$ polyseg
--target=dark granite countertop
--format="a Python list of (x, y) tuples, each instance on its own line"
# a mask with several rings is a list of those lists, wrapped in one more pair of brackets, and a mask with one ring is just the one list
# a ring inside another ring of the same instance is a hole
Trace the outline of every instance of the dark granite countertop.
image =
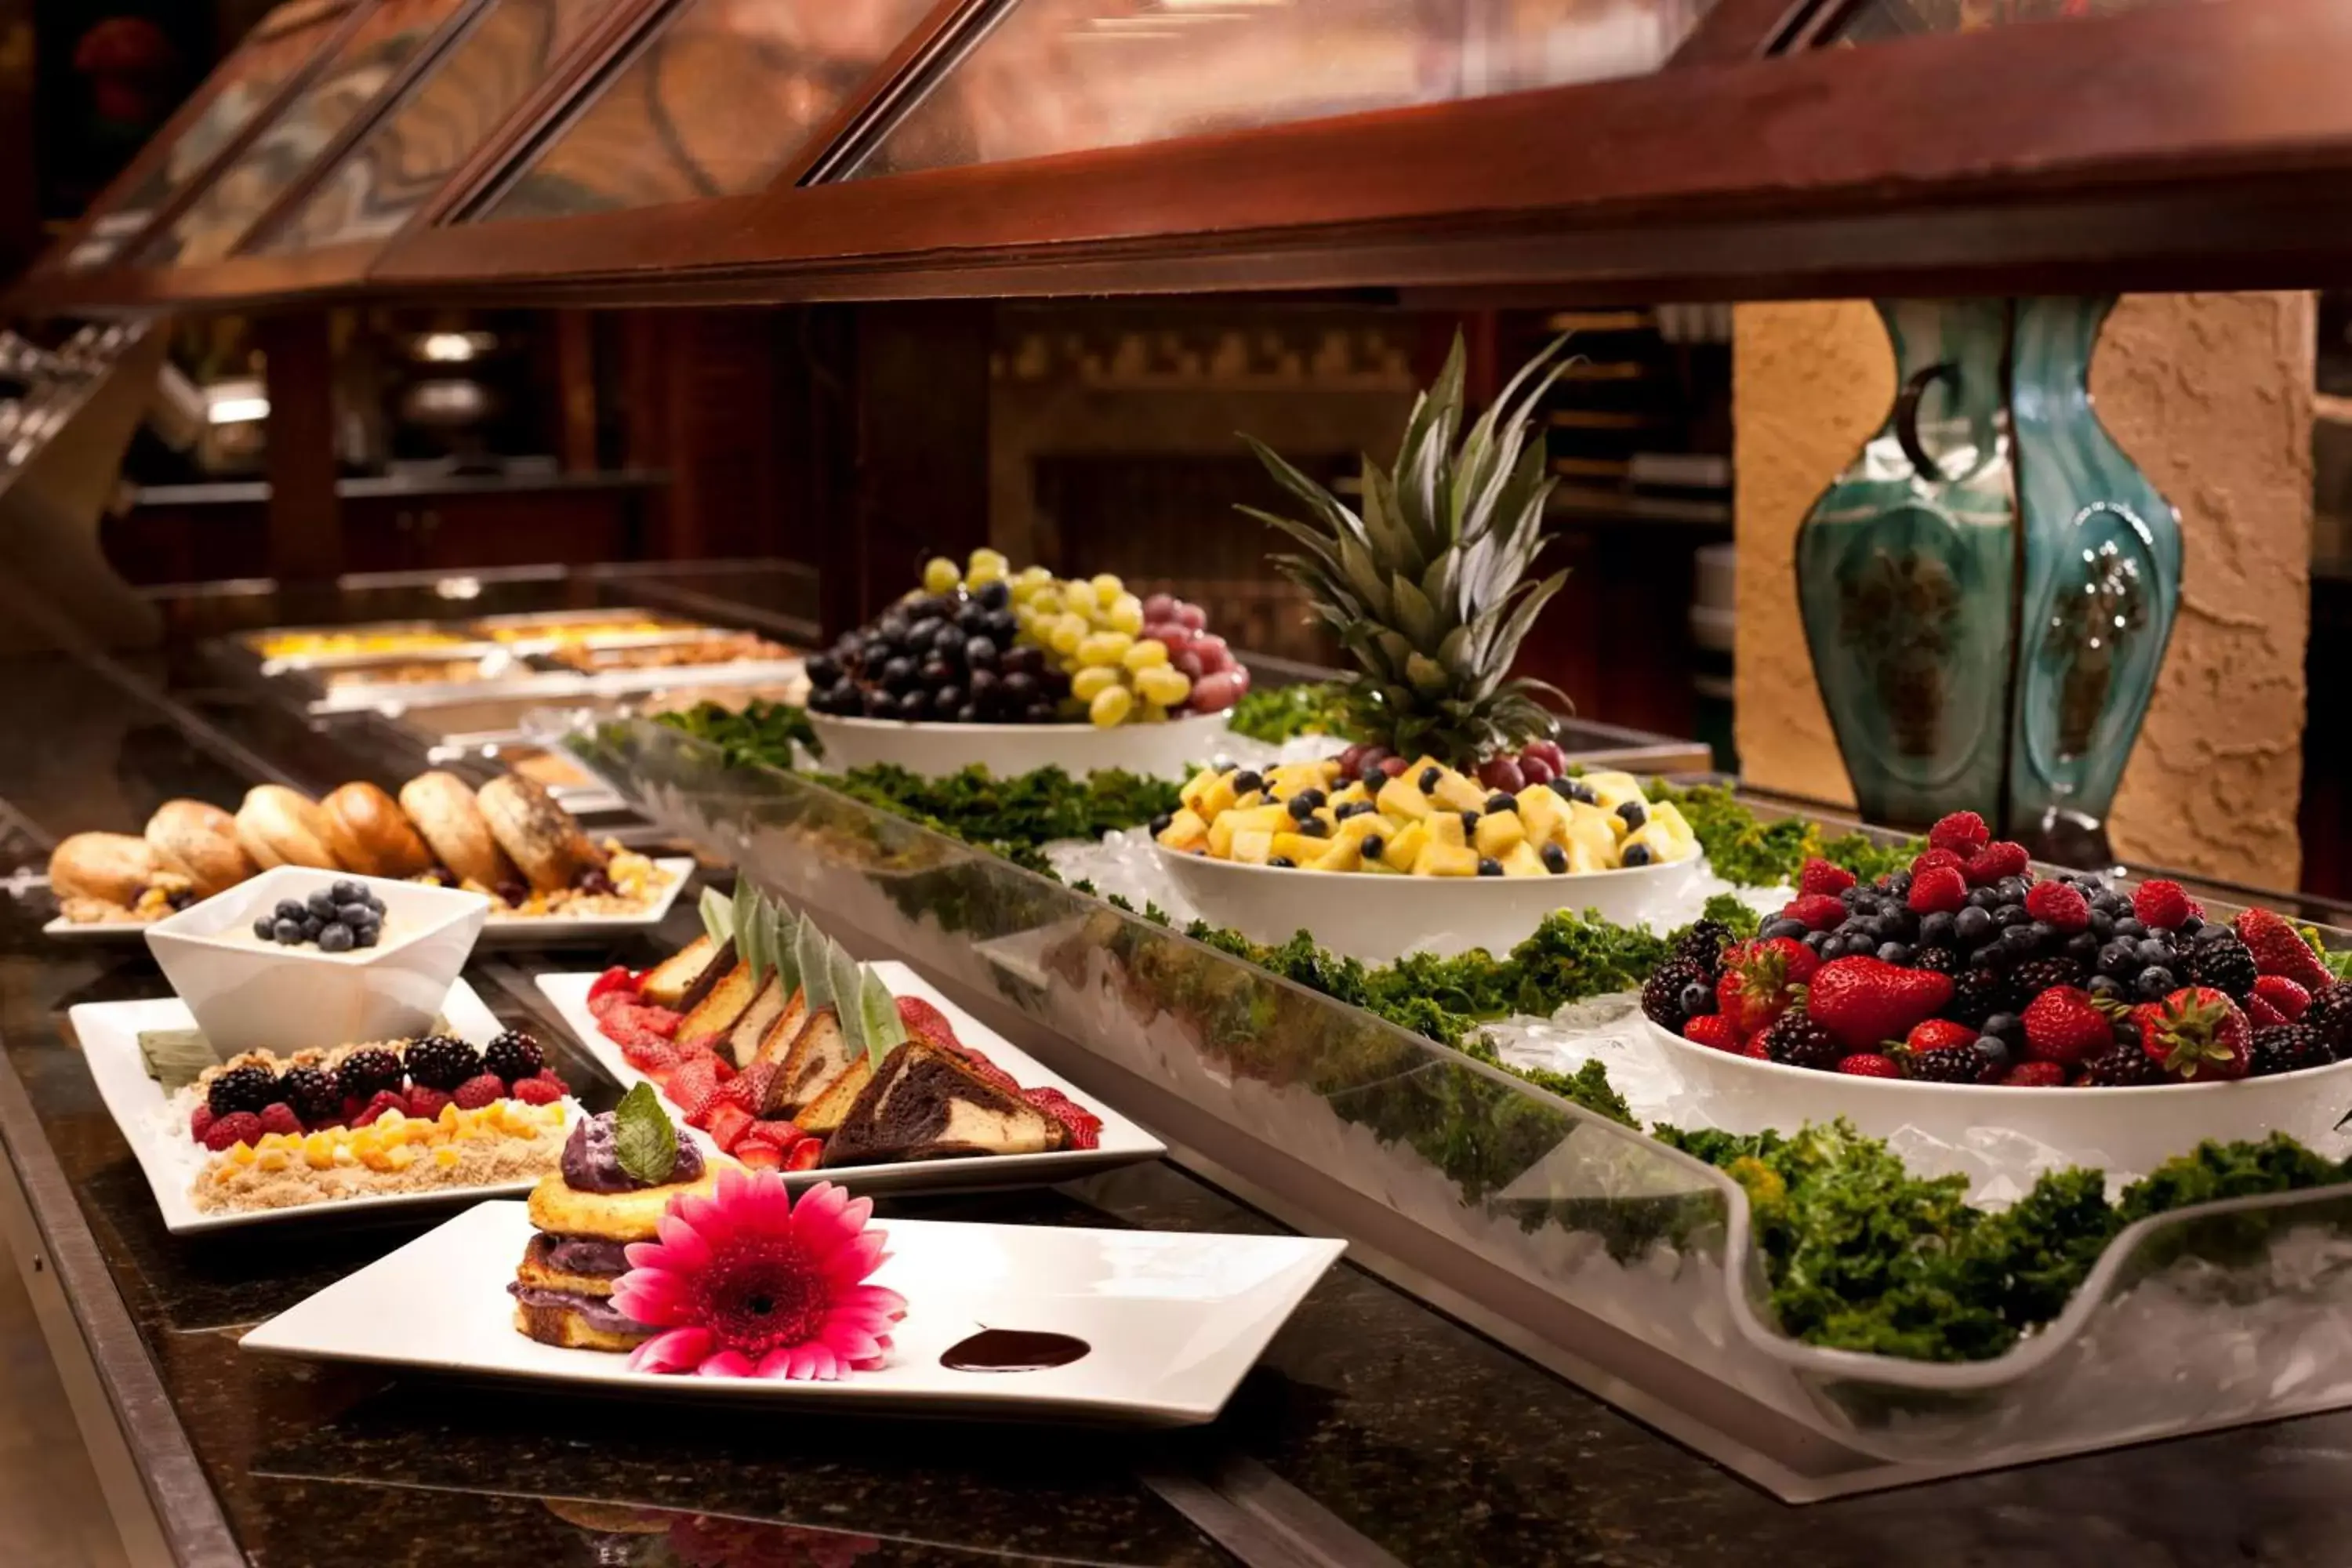
[[(64, 1023), (69, 1005), (163, 992), (143, 952), (62, 946), (39, 936), (37, 895), (0, 903), (0, 1131), (156, 1510), (183, 1561), (294, 1564), (954, 1563), (1002, 1562), (1664, 1565), (2027, 1565), (2322, 1564), (2352, 1561), (2338, 1524), (2352, 1478), (2352, 1415), (2314, 1418), (1798, 1509), (1785, 1505), (1375, 1278), (1343, 1263), (1315, 1288), (1217, 1423), (1177, 1436), (704, 1410), (680, 1404), (565, 1397), (419, 1374), (293, 1363), (241, 1353), (237, 1334), (435, 1223), (412, 1217), (363, 1226), (297, 1220), (196, 1239), (170, 1237)], [(82, 661), (58, 657), (0, 665), (0, 732), (34, 742), (0, 748), (0, 796), (38, 831), (129, 826), (172, 793), (235, 799), (241, 748), (265, 745), (289, 777), (320, 780), (346, 765), (321, 737), (247, 732), (232, 711), (196, 733)], [(1270, 1229), (1272, 1222), (1169, 1163), (1043, 1190), (885, 1202), (884, 1215), (1223, 1230)], [(649, 957), (644, 943), (607, 956), (487, 958), (468, 976), (498, 1012), (553, 1043), (561, 1033), (534, 1010), (531, 972)], [(577, 1084), (596, 1075), (576, 1053), (560, 1063)]]

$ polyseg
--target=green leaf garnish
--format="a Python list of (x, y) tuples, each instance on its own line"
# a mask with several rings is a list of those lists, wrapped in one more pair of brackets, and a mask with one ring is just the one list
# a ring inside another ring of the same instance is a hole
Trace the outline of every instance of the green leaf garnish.
[(706, 931), (715, 945), (722, 947), (732, 939), (734, 932), (732, 908), (730, 900), (714, 888), (706, 886), (699, 896), (698, 910)]
[(614, 1112), (615, 1151), (619, 1165), (633, 1179), (651, 1186), (667, 1184), (676, 1167), (677, 1150), (677, 1133), (651, 1082), (640, 1081), (624, 1096)]
[(802, 971), (797, 953), (798, 936), (802, 922), (794, 912), (772, 903), (767, 903), (763, 921), (765, 945), (777, 972), (780, 987), (787, 997), (802, 984)]
[(829, 942), (813, 921), (803, 921), (796, 940), (796, 955), (807, 1011), (813, 1015), (833, 1002), (827, 949)]
[(842, 1025), (854, 1046), (867, 1047), (861, 1008), (862, 976), (860, 965), (838, 943), (827, 943), (827, 987)]
[(889, 1053), (908, 1037), (892, 994), (874, 967), (863, 967), (858, 1004), (866, 1049), (872, 1065), (877, 1068)]

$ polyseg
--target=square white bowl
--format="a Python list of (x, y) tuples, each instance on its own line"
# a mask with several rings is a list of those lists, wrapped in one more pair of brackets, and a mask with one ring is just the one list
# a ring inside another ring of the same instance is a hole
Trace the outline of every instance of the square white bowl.
[[(209, 1041), (222, 1051), (298, 1049), (324, 1041), (360, 1042), (416, 1036), (433, 1023), (482, 930), (491, 900), (478, 893), (285, 865), (215, 895), (147, 929), (149, 950)], [(299, 900), (337, 882), (352, 882), (374, 893), (385, 903), (385, 936), (380, 946), (339, 953), (256, 942), (251, 930), (256, 919), (285, 899)]]

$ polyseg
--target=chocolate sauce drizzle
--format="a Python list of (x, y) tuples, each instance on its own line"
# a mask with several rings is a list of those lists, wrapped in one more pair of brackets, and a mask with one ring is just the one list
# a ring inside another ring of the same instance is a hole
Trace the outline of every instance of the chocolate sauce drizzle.
[(1088, 1354), (1093, 1347), (1082, 1339), (1055, 1331), (985, 1329), (950, 1346), (940, 1356), (940, 1364), (951, 1370), (980, 1373), (1015, 1373), (1043, 1370), (1070, 1364)]

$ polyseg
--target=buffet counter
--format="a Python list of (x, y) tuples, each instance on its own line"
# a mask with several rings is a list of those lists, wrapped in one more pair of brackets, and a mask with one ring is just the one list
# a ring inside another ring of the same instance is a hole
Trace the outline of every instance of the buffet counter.
[[(8, 1154), (0, 1215), (134, 1561), (186, 1563), (926, 1563), (1730, 1564), (1773, 1557), (1822, 1566), (2039, 1562), (2312, 1563), (2336, 1560), (2352, 1416), (2319, 1416), (1792, 1509), (1381, 1277), (1348, 1265), (1321, 1279), (1216, 1422), (1174, 1436), (632, 1403), (242, 1353), (239, 1334), (422, 1232), (437, 1220), (308, 1221), (190, 1237), (169, 1235), (66, 1025), (71, 1004), (167, 994), (141, 948), (65, 947), (40, 933), (47, 897), (26, 889), (0, 910), (0, 1136)], [(131, 827), (165, 797), (233, 799), (259, 776), (316, 788), (367, 765), (334, 727), (289, 722), (175, 656), (135, 665), (61, 653), (0, 665), (0, 732), (34, 741), (0, 751), (14, 870), (36, 868), (38, 840), (89, 826)], [(882, 1215), (1222, 1231), (1274, 1230), (1293, 1193), (1252, 1208), (1189, 1169), (1184, 1155), (1048, 1189), (880, 1201)], [(592, 1107), (615, 1093), (540, 997), (537, 973), (651, 963), (694, 932), (689, 897), (658, 932), (600, 952), (478, 953), (466, 976), (504, 1022), (536, 1032)]]

